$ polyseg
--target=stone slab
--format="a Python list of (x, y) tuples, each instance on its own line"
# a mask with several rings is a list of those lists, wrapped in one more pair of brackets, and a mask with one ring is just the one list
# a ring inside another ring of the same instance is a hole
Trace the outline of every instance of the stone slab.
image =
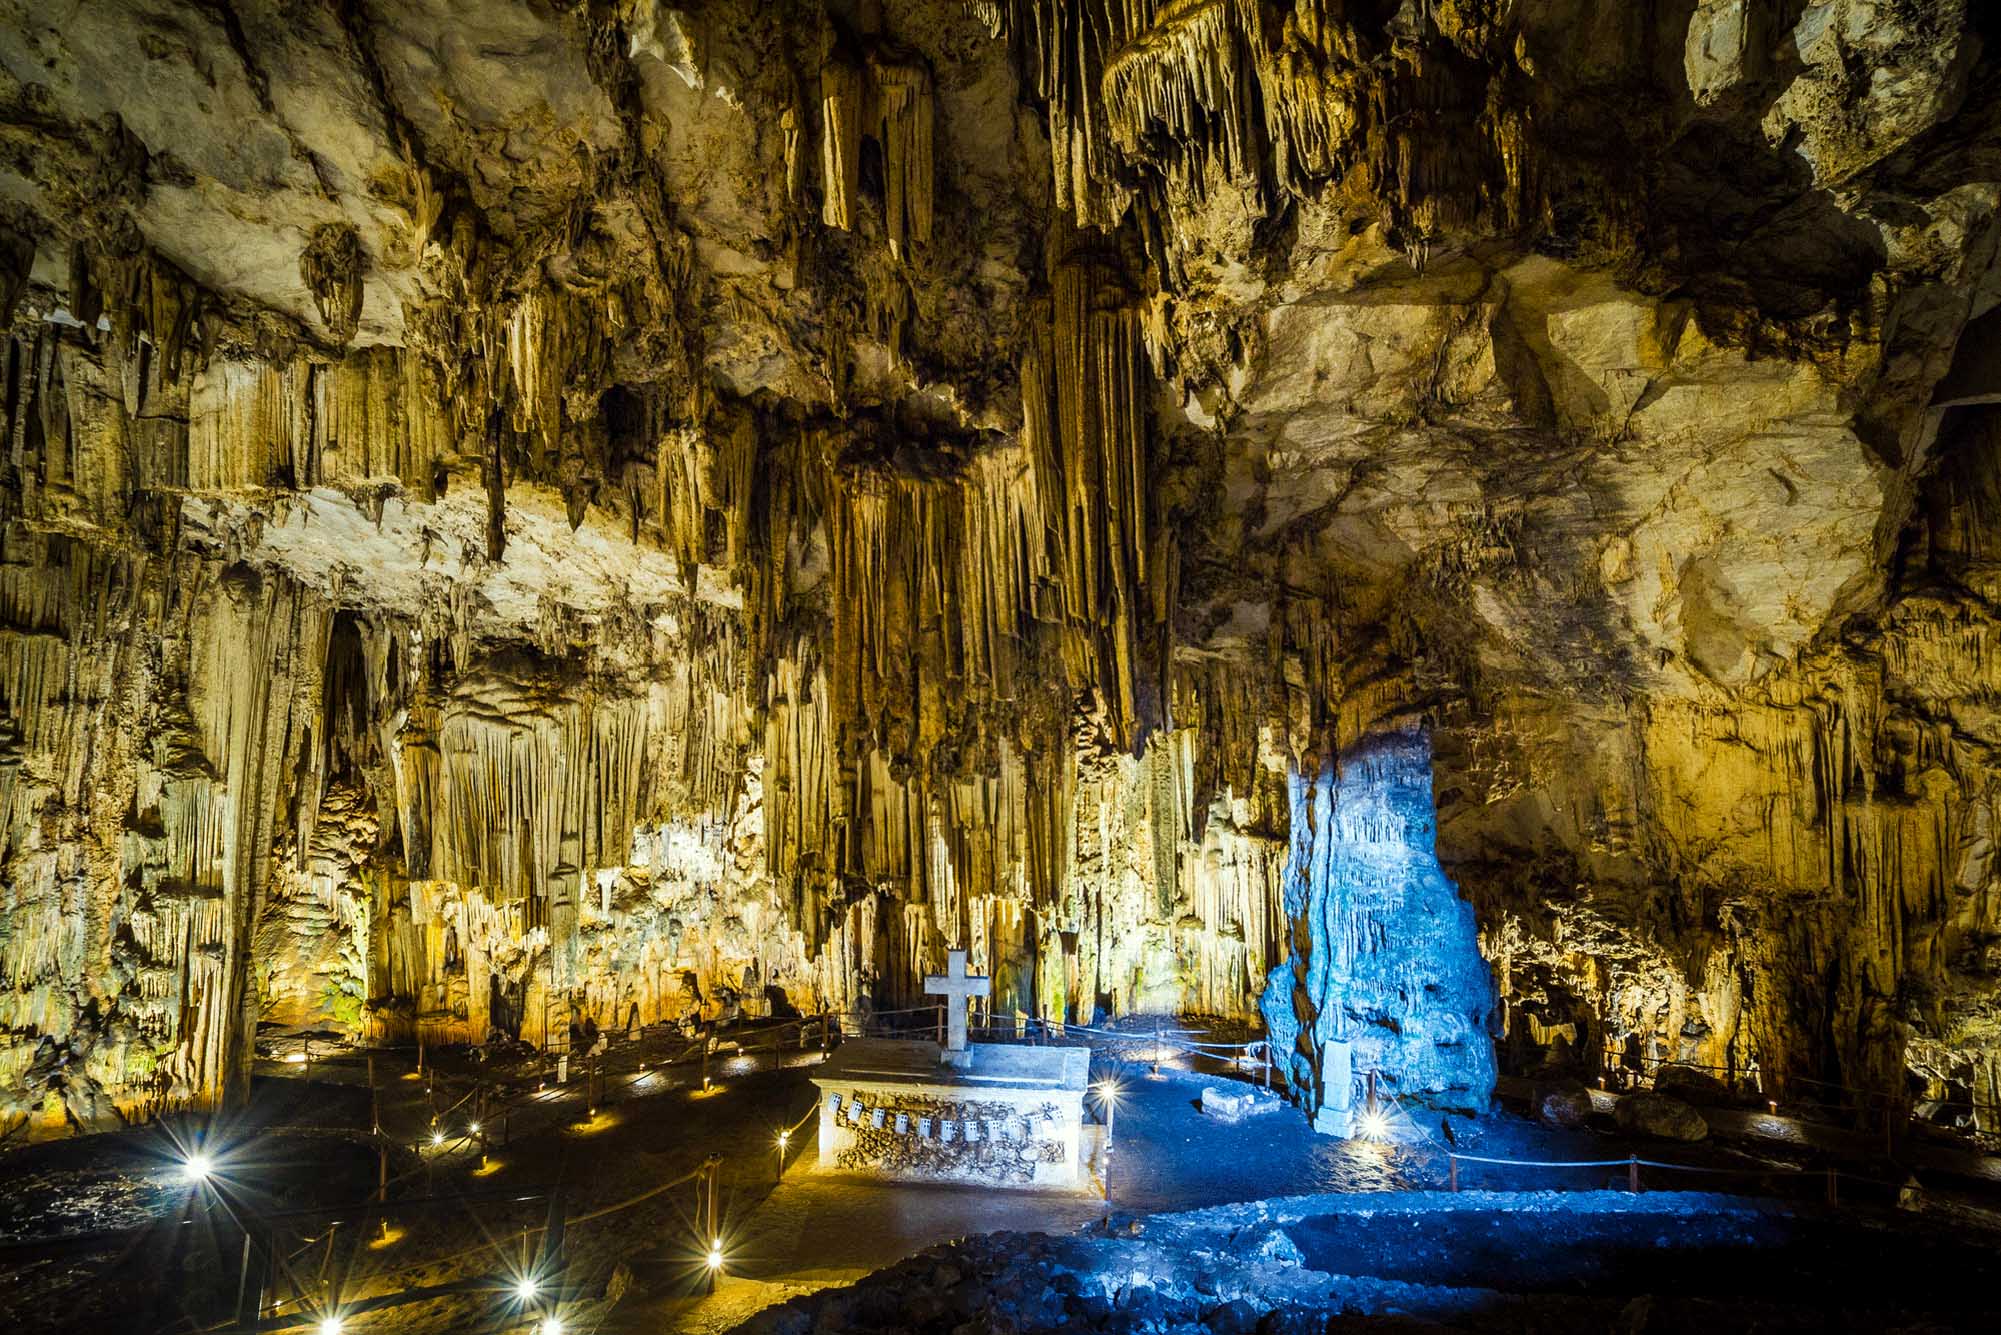
[(941, 1045), (929, 1040), (858, 1039), (843, 1043), (815, 1072), (815, 1082), (860, 1078), (878, 1082), (944, 1085), (963, 1084), (986, 1088), (1066, 1089), (1081, 1092), (1088, 1085), (1090, 1050), (1082, 1047), (1037, 1047), (1021, 1045), (972, 1043), (967, 1047), (970, 1063), (962, 1068), (944, 1065)]

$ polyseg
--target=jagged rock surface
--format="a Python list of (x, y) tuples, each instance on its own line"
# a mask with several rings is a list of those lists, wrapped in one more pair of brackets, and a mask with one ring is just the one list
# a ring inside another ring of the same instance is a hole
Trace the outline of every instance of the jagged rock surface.
[[(1373, 939), (1415, 904), (1472, 917), (1438, 965), (1477, 1050), (1490, 970), (1500, 1064), (1684, 1061), (1783, 1087), (1922, 1095), (1938, 1115), (2001, 1128), (2001, 899), (1994, 866), (1993, 571), (1999, 569), (2001, 33), (1963, 0), (1372, 3), (1332, 0), (369, 1), (320, 7), (123, 0), (65, 11), (0, 0), (0, 315), (8, 318), (0, 576), (0, 1101), (38, 1133), (215, 1100), (242, 1086), (259, 1017), (385, 1036), (540, 1038), (577, 1007), (619, 1024), (789, 1003), (805, 1010), (913, 1004), (948, 946), (969, 948), (1001, 1011), (1258, 1013), (1268, 976), (1313, 972), (1312, 942)], [(1306, 877), (1301, 858), (1341, 861), (1299, 797), (1333, 774), (1333, 823), (1396, 807), (1379, 906), (1330, 924), (1344, 883)], [(1375, 1023), (1422, 966), (1385, 964), (1290, 1015)], [(1477, 1104), (1490, 1062), (1460, 1078), (1384, 1049), (1367, 1060), (1403, 1091)], [(1427, 768), (1343, 761), (1426, 752)]]

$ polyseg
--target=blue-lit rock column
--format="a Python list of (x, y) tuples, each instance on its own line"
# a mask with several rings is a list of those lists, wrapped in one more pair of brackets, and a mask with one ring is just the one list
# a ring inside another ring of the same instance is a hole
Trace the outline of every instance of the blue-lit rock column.
[(1495, 1083), (1495, 1057), (1489, 1025), (1497, 1003), (1492, 976), (1477, 947), (1474, 914), (1436, 860), (1430, 742), (1426, 732), (1416, 728), (1365, 738), (1308, 773), (1291, 773), (1291, 844), (1283, 891), (1292, 958), (1271, 972), (1261, 1005), (1280, 1070), (1321, 1132), (1352, 1135), (1369, 1073), (1376, 1073), (1379, 1093), (1438, 1107), (1485, 1112)]

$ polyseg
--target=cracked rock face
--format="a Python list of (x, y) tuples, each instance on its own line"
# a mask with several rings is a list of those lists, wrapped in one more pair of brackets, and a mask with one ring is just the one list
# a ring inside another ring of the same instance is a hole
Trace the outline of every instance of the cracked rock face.
[(75, 6), (0, 2), (0, 312), (7, 320), (0, 543), (0, 1117), (39, 1136), (228, 1099), (244, 1090), (260, 1021), (442, 1042), (739, 1014), (910, 1006), (951, 947), (994, 978), (993, 1008), (1067, 1019), (1163, 1010), (1269, 1020), (1297, 1094), (1318, 1108), (1373, 1071), (1398, 1094), (1477, 1108), (1500, 1070), (1684, 1063), (1801, 1098), (1909, 1097), (1925, 1116), (2001, 1130), (2001, 905), (1991, 844), (2001, 773), (1991, 650), (2001, 554), (2001, 31), (1965, 0), (1587, 4), (1566, 0), (400, 0), (309, 6), (116, 0)]

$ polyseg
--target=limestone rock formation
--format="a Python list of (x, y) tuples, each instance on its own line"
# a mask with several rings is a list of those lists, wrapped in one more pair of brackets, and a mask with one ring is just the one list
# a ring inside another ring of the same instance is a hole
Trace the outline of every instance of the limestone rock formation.
[(1616, 1123), (1621, 1130), (1630, 1134), (1689, 1142), (1703, 1140), (1708, 1134), (1708, 1124), (1696, 1109), (1678, 1099), (1650, 1091), (1640, 1091), (1621, 1099), (1615, 1110)]
[(995, 978), (993, 1008), (1072, 1020), (1150, 1010), (1268, 1019), (1297, 1093), (1324, 1107), (1332, 1041), (1399, 1093), (1477, 1107), (1494, 1068), (1695, 1065), (1735, 1085), (1840, 1103), (1909, 1098), (1941, 1121), (2001, 1129), (2001, 901), (1994, 858), (1993, 608), (2001, 507), (2001, 35), (1990, 7), (1957, 0), (1583, 4), (1573, 0), (364, 0), (336, 5), (0, 2), (0, 390), (0, 1130), (96, 1126), (240, 1093), (260, 1019), (443, 1042), (731, 1012), (914, 1004), (949, 947)]

